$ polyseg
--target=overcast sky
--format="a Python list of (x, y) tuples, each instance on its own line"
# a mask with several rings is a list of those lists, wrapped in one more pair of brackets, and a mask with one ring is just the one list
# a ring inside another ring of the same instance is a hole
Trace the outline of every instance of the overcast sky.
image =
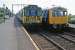
[[(0, 5), (1, 7), (3, 3), (6, 4), (7, 7), (11, 10), (12, 10), (12, 4), (27, 4), (25, 5), (33, 4), (38, 5), (39, 7), (46, 8), (50, 8), (54, 6), (52, 5), (64, 7), (68, 9), (68, 12), (74, 15), (75, 15), (75, 3), (74, 5), (75, 1), (75, 0), (0, 0)], [(14, 6), (13, 9), (14, 9), (14, 13), (18, 12), (20, 10), (22, 6)]]

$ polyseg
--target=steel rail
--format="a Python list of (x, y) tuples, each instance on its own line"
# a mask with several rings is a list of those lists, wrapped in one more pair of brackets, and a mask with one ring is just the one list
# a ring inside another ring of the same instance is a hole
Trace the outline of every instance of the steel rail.
[(67, 50), (64, 48), (56, 42), (43, 33), (44, 34), (40, 33), (41, 37), (42, 36), (49, 41), (56, 46), (61, 50)]
[(66, 38), (61, 35), (58, 35), (59, 37), (64, 38), (64, 39), (69, 41), (73, 43), (75, 43), (75, 41), (69, 40), (71, 39)]

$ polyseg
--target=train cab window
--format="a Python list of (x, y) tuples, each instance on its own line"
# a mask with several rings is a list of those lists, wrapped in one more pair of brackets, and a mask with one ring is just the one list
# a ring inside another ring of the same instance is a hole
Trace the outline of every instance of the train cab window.
[(66, 16), (67, 14), (67, 12), (65, 11), (53, 11), (52, 14), (52, 16)]
[(36, 16), (37, 12), (36, 10), (32, 10), (29, 12), (30, 16)]

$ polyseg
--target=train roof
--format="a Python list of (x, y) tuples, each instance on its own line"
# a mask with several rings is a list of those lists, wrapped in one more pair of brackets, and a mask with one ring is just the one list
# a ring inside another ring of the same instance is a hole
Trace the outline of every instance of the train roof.
[(67, 11), (67, 9), (62, 7), (55, 7), (51, 8), (51, 10), (56, 11), (62, 11), (60, 10), (64, 11)]
[(26, 7), (31, 8), (33, 7), (34, 9), (36, 7), (37, 8), (39, 6), (35, 5), (29, 5)]
[(37, 8), (37, 5), (27, 5), (30, 6), (36, 6)]

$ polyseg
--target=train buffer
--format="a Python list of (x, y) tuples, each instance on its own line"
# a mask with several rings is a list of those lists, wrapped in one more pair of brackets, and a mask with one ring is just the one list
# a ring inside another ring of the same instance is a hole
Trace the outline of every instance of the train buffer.
[[(11, 17), (11, 18), (6, 20), (5, 23), (0, 24), (0, 50), (40, 50), (38, 49), (37, 48), (32, 42), (29, 37), (26, 33), (27, 32), (22, 31), (22, 29), (19, 24), (20, 23), (16, 21), (15, 18), (16, 17)], [(19, 27), (16, 26), (19, 25)]]

